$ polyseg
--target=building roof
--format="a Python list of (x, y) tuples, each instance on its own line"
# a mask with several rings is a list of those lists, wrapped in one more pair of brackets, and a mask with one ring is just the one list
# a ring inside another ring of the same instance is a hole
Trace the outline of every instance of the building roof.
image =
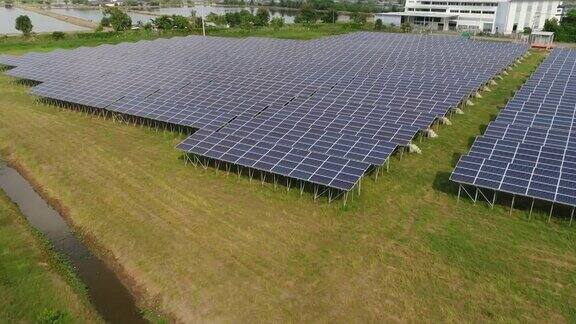
[(427, 12), (388, 12), (386, 13), (377, 13), (374, 15), (379, 16), (393, 16), (414, 17), (421, 17), (442, 18), (457, 18), (458, 16), (457, 14), (449, 13)]

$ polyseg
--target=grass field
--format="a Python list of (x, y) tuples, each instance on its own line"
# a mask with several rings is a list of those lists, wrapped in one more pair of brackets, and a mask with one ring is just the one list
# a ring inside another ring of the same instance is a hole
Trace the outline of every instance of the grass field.
[(517, 321), (576, 322), (576, 233), (562, 221), (547, 222), (543, 211), (529, 222), (526, 212), (517, 211), (510, 215), (508, 207), (498, 206), (492, 211), (485, 203), (474, 206), (467, 198), (456, 204), (455, 187), (448, 179), (459, 154), (466, 153), (472, 140), (536, 67), (545, 54), (537, 52), (522, 63), (493, 90), (452, 120), (454, 125), (439, 128), (439, 138), (418, 143), (424, 153), (393, 160), (390, 172), (377, 179), (364, 178), (361, 196), (355, 196), (348, 206), (313, 202), (310, 194), (300, 198), (299, 193), (228, 176), (223, 173), (184, 165), (174, 147), (180, 139), (175, 135), (94, 118), (48, 106), (34, 106), (25, 86), (13, 84), (8, 77), (0, 76), (0, 149), (12, 163), (27, 171), (48, 197), (58, 201), (67, 216), (94, 246), (127, 274), (146, 307), (155, 306), (161, 311), (183, 321), (341, 321)]
[[(31, 51), (48, 51), (58, 48), (68, 49), (83, 46), (96, 46), (102, 44), (115, 44), (123, 42), (134, 42), (142, 40), (148, 40), (163, 37), (165, 38), (188, 35), (177, 32), (165, 32), (161, 33), (141, 30), (118, 33), (111, 32), (93, 33), (73, 33), (67, 34), (65, 38), (60, 40), (53, 40), (51, 34), (44, 34), (29, 38), (19, 37), (14, 37), (0, 38), (0, 53), (22, 54)], [(232, 37), (271, 37), (289, 39), (311, 39), (331, 35), (335, 35), (362, 30), (373, 30), (373, 24), (367, 24), (363, 26), (356, 26), (351, 24), (340, 23), (336, 24), (319, 24), (309, 27), (299, 24), (289, 24), (277, 31), (270, 27), (263, 27), (246, 30), (238, 28), (220, 29), (211, 28), (207, 29), (207, 35), (211, 36)], [(193, 30), (190, 34), (201, 34), (201, 30)]]
[[(89, 305), (86, 297), (80, 292), (72, 288), (67, 281), (62, 278), (62, 274), (70, 275), (65, 264), (58, 263), (57, 259), (38, 235), (33, 232), (15, 206), (11, 204), (6, 196), (0, 191), (0, 323), (92, 323), (99, 322), (98, 318)], [(76, 286), (76, 279), (71, 278)]]

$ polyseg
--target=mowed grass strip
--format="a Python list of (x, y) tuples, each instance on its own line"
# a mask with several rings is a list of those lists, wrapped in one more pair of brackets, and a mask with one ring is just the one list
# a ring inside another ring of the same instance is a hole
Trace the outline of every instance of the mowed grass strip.
[(99, 323), (100, 321), (83, 293), (72, 288), (55, 268), (59, 268), (66, 272), (70, 271), (67, 265), (61, 262), (40, 238), (26, 223), (24, 217), (1, 191), (0, 194), (0, 323)]
[(473, 138), (532, 72), (544, 56), (540, 51), (534, 53), (472, 107), (453, 119), (454, 125), (440, 127), (439, 138), (418, 143), (423, 150), (423, 155), (405, 155), (402, 161), (394, 160), (390, 171), (377, 179), (364, 178), (361, 196), (355, 196), (344, 209), (340, 204), (314, 203), (310, 194), (300, 198), (297, 192), (249, 181), (209, 169), (185, 166), (174, 147), (180, 139), (177, 135), (117, 123), (43, 105), (35, 106), (25, 87), (13, 84), (6, 76), (0, 77), (0, 145), (10, 160), (29, 172), (49, 196), (59, 200), (78, 229), (94, 238), (135, 281), (146, 297), (143, 303), (157, 305), (160, 310), (184, 321), (363, 321), (367, 320), (438, 321), (576, 321), (576, 248), (574, 230), (561, 223), (548, 224), (540, 220), (527, 221), (525, 213), (517, 212), (510, 217), (507, 208), (499, 206), (493, 210), (482, 204), (474, 206), (466, 198), (456, 205), (454, 185), (447, 180), (458, 155), (467, 151)]

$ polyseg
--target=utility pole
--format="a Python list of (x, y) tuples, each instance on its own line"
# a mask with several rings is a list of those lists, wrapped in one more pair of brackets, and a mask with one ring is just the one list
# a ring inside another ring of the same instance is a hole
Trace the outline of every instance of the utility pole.
[(202, 28), (202, 32), (203, 36), (206, 36), (205, 29), (204, 11), (204, 1), (202, 1), (201, 6), (201, 12)]

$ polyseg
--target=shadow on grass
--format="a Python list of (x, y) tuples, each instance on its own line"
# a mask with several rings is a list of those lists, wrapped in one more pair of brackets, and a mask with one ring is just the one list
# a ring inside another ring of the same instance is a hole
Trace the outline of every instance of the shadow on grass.
[[(458, 185), (449, 179), (451, 172), (441, 171), (436, 173), (432, 186), (434, 190), (452, 195), (457, 194), (458, 189)], [(454, 155), (458, 155), (458, 159), (460, 154), (456, 153)]]

